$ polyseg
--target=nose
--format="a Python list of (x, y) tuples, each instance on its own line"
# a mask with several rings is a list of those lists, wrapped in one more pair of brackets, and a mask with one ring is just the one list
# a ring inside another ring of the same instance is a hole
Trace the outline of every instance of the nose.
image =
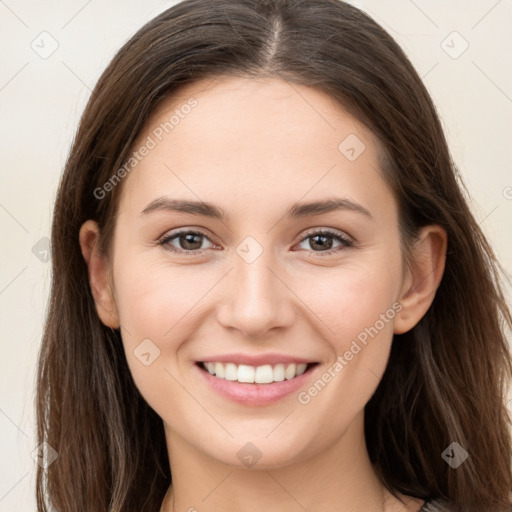
[(297, 309), (294, 300), (295, 296), (287, 284), (287, 279), (284, 271), (275, 262), (271, 257), (270, 251), (264, 251), (252, 264), (245, 261), (237, 255), (234, 256), (234, 267), (227, 277), (229, 279), (217, 317), (220, 324), (225, 328), (238, 330), (247, 338), (263, 338), (267, 332), (273, 329), (289, 327), (294, 323)]

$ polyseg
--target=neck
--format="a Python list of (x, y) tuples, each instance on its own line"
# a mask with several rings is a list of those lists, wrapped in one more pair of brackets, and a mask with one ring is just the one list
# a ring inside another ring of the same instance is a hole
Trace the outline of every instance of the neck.
[(164, 500), (161, 512), (191, 511), (212, 512), (220, 510), (235, 510), (239, 512), (295, 512), (301, 509), (313, 512), (329, 510), (352, 512), (363, 510), (370, 512), (386, 512), (416, 510), (420, 507), (409, 508), (389, 494), (377, 477), (369, 459), (364, 438), (363, 418), (361, 414), (339, 439), (327, 441), (323, 451), (308, 457), (297, 456), (287, 465), (256, 464), (250, 468), (225, 464), (198, 451), (175, 432), (165, 429), (173, 482)]

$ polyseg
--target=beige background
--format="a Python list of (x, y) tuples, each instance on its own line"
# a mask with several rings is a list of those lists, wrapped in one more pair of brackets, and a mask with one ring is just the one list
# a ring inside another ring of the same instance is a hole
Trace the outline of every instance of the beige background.
[[(35, 447), (33, 407), (33, 388), (36, 360), (49, 287), (49, 267), (45, 250), (56, 187), (81, 112), (95, 82), (117, 49), (144, 23), (174, 3), (152, 0), (141, 2), (84, 0), (32, 2), (25, 0), (0, 0), (0, 177), (0, 215), (1, 243), (0, 292), (1, 363), (0, 426), (1, 432), (0, 511), (35, 511), (34, 490), (35, 461), (30, 457)], [(512, 274), (512, 174), (509, 154), (512, 130), (512, 0), (364, 0), (354, 3), (367, 11), (395, 37), (410, 57), (433, 97), (442, 118), (455, 161), (460, 168), (473, 199), (473, 211), (491, 240), (508, 274)]]

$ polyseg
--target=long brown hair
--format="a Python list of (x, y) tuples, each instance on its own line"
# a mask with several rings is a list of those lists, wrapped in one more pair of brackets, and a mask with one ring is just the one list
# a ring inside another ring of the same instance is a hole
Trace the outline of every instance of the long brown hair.
[[(390, 490), (425, 499), (442, 497), (450, 501), (455, 512), (497, 511), (509, 506), (512, 487), (510, 422), (505, 403), (512, 367), (504, 331), (512, 322), (500, 284), (501, 272), (492, 250), (469, 209), (462, 183), (451, 157), (433, 103), (415, 70), (395, 41), (365, 13), (338, 0), (186, 0), (170, 8), (141, 28), (119, 51), (97, 83), (83, 115), (59, 187), (52, 227), (53, 276), (50, 303), (42, 342), (37, 379), (37, 425), (39, 442), (46, 441), (58, 454), (58, 459), (37, 474), (38, 511), (157, 511), (171, 480), (162, 421), (140, 395), (128, 369), (119, 331), (105, 327), (99, 320), (89, 285), (87, 268), (78, 243), (78, 231), (85, 220), (96, 219), (102, 231), (101, 248), (108, 253), (122, 182), (100, 199), (96, 193), (124, 164), (140, 131), (156, 106), (183, 85), (203, 78), (225, 75), (245, 77), (270, 76), (323, 90), (377, 134), (384, 148), (382, 168), (399, 204), (401, 229), (405, 242), (423, 225), (440, 224), (449, 235), (445, 273), (430, 310), (410, 332), (394, 337), (388, 368), (365, 410), (365, 431), (370, 457), (380, 478)], [(456, 470), (444, 461), (441, 453), (454, 441), (470, 454)]]

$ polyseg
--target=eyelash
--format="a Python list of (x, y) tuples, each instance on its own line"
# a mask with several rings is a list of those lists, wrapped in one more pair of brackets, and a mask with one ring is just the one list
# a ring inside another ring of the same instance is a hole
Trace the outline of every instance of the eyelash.
[[(353, 241), (348, 238), (341, 235), (338, 232), (328, 229), (309, 232), (306, 236), (302, 238), (299, 244), (310, 238), (320, 235), (326, 235), (341, 243), (341, 247), (324, 251), (313, 251), (312, 249), (309, 251), (319, 255), (321, 257), (327, 256), (353, 246)], [(208, 249), (192, 250), (177, 249), (170, 246), (170, 242), (175, 239), (179, 239), (180, 236), (190, 234), (205, 237), (209, 242), (213, 243), (205, 234), (198, 231), (188, 230), (182, 230), (164, 237), (158, 242), (159, 245), (172, 252), (182, 254), (188, 254), (196, 256), (204, 253)]]

